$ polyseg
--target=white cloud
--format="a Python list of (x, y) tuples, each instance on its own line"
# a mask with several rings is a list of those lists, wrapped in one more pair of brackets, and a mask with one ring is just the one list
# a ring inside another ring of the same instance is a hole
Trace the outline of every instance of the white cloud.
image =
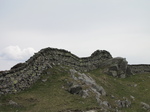
[(25, 61), (26, 60), (36, 52), (33, 48), (28, 48), (22, 49), (18, 46), (9, 46), (5, 48), (4, 48), (0, 56), (1, 56), (1, 58), (8, 60), (21, 61)]

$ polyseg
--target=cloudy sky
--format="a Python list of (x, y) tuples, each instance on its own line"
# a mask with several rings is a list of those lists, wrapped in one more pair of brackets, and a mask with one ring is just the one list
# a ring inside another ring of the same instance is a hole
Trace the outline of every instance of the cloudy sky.
[(48, 47), (58, 48), (65, 49), (70, 51), (77, 56), (82, 57), (90, 56), (92, 52), (98, 49), (102, 50), (106, 50), (110, 52), (113, 57), (125, 57), (130, 64), (150, 64), (150, 4), (150, 0), (0, 0), (0, 70), (10, 69), (14, 64), (25, 61), (36, 52), (43, 48)]

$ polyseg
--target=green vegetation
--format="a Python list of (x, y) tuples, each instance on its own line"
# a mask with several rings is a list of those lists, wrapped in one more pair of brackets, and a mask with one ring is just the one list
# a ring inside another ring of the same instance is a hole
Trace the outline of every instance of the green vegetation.
[[(47, 71), (50, 71), (49, 75), (43, 75), (39, 81), (35, 83), (32, 87), (26, 90), (16, 94), (3, 96), (1, 97), (0, 102), (1, 106), (0, 107), (0, 112), (14, 112), (18, 111), (18, 112), (22, 111), (29, 112), (55, 112), (63, 110), (72, 109), (86, 109), (87, 107), (91, 108), (90, 107), (98, 106), (95, 100), (96, 99), (91, 98), (85, 99), (80, 96), (71, 94), (64, 89), (63, 86), (66, 84), (65, 79), (69, 76), (68, 72), (63, 70), (62, 68), (57, 67), (55, 68)], [(18, 103), (20, 105), (18, 106), (12, 106), (8, 105), (8, 102), (11, 100)], [(46, 82), (42, 82), (42, 79), (47, 79), (47, 81)]]
[[(98, 70), (91, 71), (90, 74), (97, 82), (99, 84), (103, 86), (107, 93), (107, 96), (103, 98), (110, 102), (112, 106), (115, 106), (114, 100), (122, 100), (124, 97), (128, 99), (132, 102), (131, 107), (122, 109), (126, 112), (148, 112), (145, 110), (143, 110), (140, 104), (140, 102), (144, 102), (148, 104), (150, 104), (150, 74), (137, 74), (123, 79), (119, 78), (114, 78), (114, 77), (103, 74), (102, 74), (101, 70), (98, 69)], [(111, 97), (114, 96), (114, 98)]]
[[(3, 96), (0, 97), (0, 112), (57, 112), (63, 110), (74, 110), (78, 109), (80, 110), (84, 110), (88, 108), (94, 108), (98, 107), (98, 105), (94, 97), (83, 98), (80, 96), (71, 94), (66, 90), (65, 89), (66, 80), (70, 75), (69, 71), (68, 73), (68, 68), (64, 67), (55, 67), (44, 72), (40, 80), (37, 81), (32, 87), (25, 90), (21, 92), (14, 94)], [(88, 73), (91, 77), (95, 79), (98, 84), (102, 85), (105, 90), (106, 90), (107, 96), (103, 96), (102, 99), (107, 100), (112, 106), (116, 106), (115, 105), (114, 101), (116, 100), (123, 99), (123, 96), (127, 98), (132, 102), (131, 107), (121, 109), (125, 112), (144, 112), (144, 111), (141, 107), (140, 102), (144, 102), (148, 104), (150, 104), (150, 74), (139, 74), (125, 78), (126, 79), (114, 78), (114, 77), (103, 74), (101, 70), (97, 69), (92, 71)], [(11, 100), (17, 103), (19, 105), (9, 105), (9, 104), (10, 99)], [(136, 99), (131, 98), (132, 96)], [(41, 80), (46, 80), (45, 82)], [(114, 96), (113, 98), (111, 97)]]

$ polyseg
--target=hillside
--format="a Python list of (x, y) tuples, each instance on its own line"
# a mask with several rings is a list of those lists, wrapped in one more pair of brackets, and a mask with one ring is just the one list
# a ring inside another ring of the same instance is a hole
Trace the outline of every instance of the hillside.
[(0, 71), (0, 112), (149, 112), (150, 110), (150, 78), (149, 65), (128, 65), (126, 60), (123, 58), (113, 58), (109, 52), (97, 50), (89, 57), (84, 58), (80, 58), (76, 56), (65, 50), (55, 49), (51, 48), (43, 49), (28, 60), (24, 63), (15, 65), (11, 70), (7, 71)]

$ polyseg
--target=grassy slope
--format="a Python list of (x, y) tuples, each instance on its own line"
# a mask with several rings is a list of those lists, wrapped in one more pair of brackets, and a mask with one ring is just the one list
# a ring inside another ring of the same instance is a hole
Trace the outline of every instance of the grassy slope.
[[(95, 99), (91, 98), (85, 99), (77, 95), (73, 95), (69, 93), (62, 88), (65, 83), (65, 79), (69, 76), (68, 72), (63, 71), (63, 69), (57, 68), (53, 69), (48, 71), (50, 71), (50, 75), (46, 75), (42, 76), (42, 80), (43, 79), (49, 78), (48, 79), (45, 83), (40, 80), (29, 89), (28, 89), (25, 91), (12, 95), (8, 95), (4, 97), (1, 97), (0, 103), (4, 105), (1, 106), (0, 107), (0, 112), (16, 112), (17, 109), (20, 112), (20, 111), (33, 112), (55, 112), (63, 110), (72, 109), (86, 109), (88, 106), (89, 108), (92, 107), (97, 106)], [(6, 104), (7, 104), (9, 100), (12, 100), (16, 102), (22, 106), (18, 107), (17, 107), (5, 105)]]
[[(83, 98), (77, 95), (73, 95), (64, 90), (63, 86), (66, 82), (65, 79), (67, 79), (69, 75), (69, 73), (62, 68), (58, 67), (55, 68), (48, 71), (51, 73), (48, 75), (44, 75), (40, 78), (43, 79), (48, 79), (45, 83), (40, 80), (30, 88), (26, 90), (16, 94), (10, 95), (8, 95), (0, 97), (0, 112), (14, 112), (18, 111), (35, 112), (56, 112), (62, 110), (73, 109), (79, 109), (83, 110), (87, 108), (98, 107), (98, 106), (94, 98), (90, 97), (86, 99)], [(107, 93), (107, 96), (103, 97), (104, 100), (108, 100), (114, 107), (114, 100), (121, 99), (125, 97), (132, 101), (132, 106), (129, 108), (122, 109), (126, 112), (145, 112), (143, 111), (145, 110), (141, 109), (140, 102), (142, 101), (146, 103), (150, 104), (150, 74), (140, 74), (123, 79), (118, 78), (114, 78), (110, 76), (102, 74), (100, 70), (95, 70), (88, 73), (86, 74), (88, 74), (96, 80), (96, 82), (103, 86)], [(12, 100), (16, 102), (20, 105), (19, 107), (11, 106), (7, 105), (9, 100)], [(133, 102), (129, 95), (135, 96), (135, 100)], [(112, 99), (110, 95), (116, 96)]]
[[(103, 86), (107, 93), (107, 96), (104, 98), (107, 99), (110, 103), (111, 101), (111, 105), (115, 105), (114, 102), (114, 100), (122, 100), (124, 96), (132, 102), (132, 104), (130, 108), (125, 108), (121, 110), (124, 110), (126, 112), (148, 112), (141, 108), (140, 102), (144, 102), (148, 104), (150, 104), (150, 74), (137, 74), (133, 76), (128, 77), (124, 79), (119, 78), (115, 78), (107, 75), (101, 74), (101, 71), (99, 70), (95, 70), (90, 73), (91, 75), (97, 82), (98, 83)], [(134, 96), (135, 98), (135, 100), (134, 100), (129, 96)], [(111, 96), (112, 94), (114, 97), (113, 99)]]

